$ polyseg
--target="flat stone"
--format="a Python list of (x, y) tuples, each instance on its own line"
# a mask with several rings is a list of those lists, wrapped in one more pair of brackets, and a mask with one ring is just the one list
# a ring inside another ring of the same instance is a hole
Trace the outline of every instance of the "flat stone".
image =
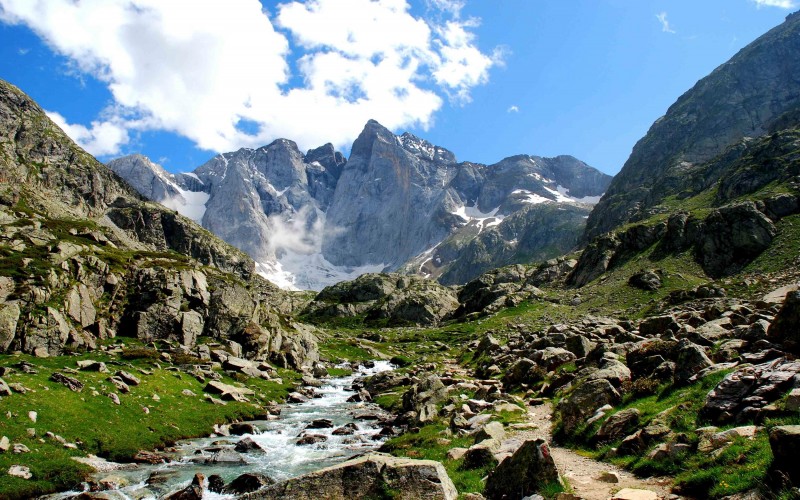
[(649, 490), (628, 488), (624, 488), (612, 496), (611, 500), (659, 500), (658, 494)]
[(8, 474), (12, 476), (21, 478), (26, 480), (32, 478), (32, 474), (29, 468), (24, 466), (16, 465), (12, 465), (8, 470)]

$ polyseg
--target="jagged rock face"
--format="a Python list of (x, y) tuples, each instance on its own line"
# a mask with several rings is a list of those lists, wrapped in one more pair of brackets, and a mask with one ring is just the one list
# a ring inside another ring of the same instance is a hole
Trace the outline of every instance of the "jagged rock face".
[(635, 146), (631, 155), (588, 220), (585, 236), (588, 240), (625, 222), (643, 217), (649, 208), (659, 204), (667, 196), (681, 193), (698, 181), (711, 186), (726, 170), (704, 169), (698, 173), (697, 166), (722, 153), (745, 137), (758, 137), (768, 132), (773, 123), (781, 122), (782, 116), (800, 106), (800, 81), (796, 78), (800, 71), (800, 16), (794, 14), (787, 17), (786, 22), (770, 31), (743, 49), (729, 61), (718, 68), (678, 99)]
[[(354, 144), (348, 161), (329, 144), (302, 154), (291, 140), (277, 140), (268, 146), (219, 155), (190, 174), (172, 175), (138, 157), (126, 157), (110, 164), (144, 195), (184, 213), (199, 193), (206, 196), (193, 217), (211, 231), (273, 269), (277, 261), (290, 273), (302, 273), (304, 285), (315, 289), (368, 271), (396, 271), (438, 278), (445, 284), (463, 283), (490, 268), (518, 262), (550, 258), (575, 247), (591, 205), (608, 186), (610, 178), (572, 157), (545, 158), (517, 155), (490, 166), (466, 162), (458, 164), (453, 153), (408, 133), (398, 136), (371, 120)], [(280, 272), (265, 271), (270, 278), (281, 279)], [(175, 191), (178, 197), (159, 199), (160, 192), (169, 197)], [(180, 197), (188, 200), (181, 206)]]
[(174, 177), (161, 167), (142, 155), (135, 154), (113, 160), (107, 164), (110, 169), (129, 183), (132, 187), (146, 198), (152, 200), (164, 200), (181, 196), (180, 192), (175, 186)]
[(357, 266), (368, 264), (383, 264), (395, 269), (411, 257), (420, 253), (444, 238), (457, 223), (457, 218), (445, 210), (448, 201), (452, 205), (452, 194), (442, 189), (455, 175), (457, 169), (453, 155), (439, 148), (434, 148), (422, 141), (416, 141), (409, 135), (400, 140), (392, 133), (372, 120), (354, 143), (351, 155), (340, 179), (327, 220), (328, 231), (322, 249), (327, 259), (336, 265)]

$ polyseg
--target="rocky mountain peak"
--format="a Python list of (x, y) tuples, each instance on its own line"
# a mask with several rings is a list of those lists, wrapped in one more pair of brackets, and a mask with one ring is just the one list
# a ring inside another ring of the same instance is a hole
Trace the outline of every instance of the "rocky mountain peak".
[(405, 149), (420, 158), (435, 162), (444, 163), (456, 163), (456, 156), (450, 151), (444, 148), (435, 145), (408, 132), (404, 132), (399, 138), (400, 142)]

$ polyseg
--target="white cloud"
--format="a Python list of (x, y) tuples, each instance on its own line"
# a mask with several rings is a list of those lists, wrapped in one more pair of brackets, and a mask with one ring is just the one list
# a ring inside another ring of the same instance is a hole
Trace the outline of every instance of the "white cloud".
[(472, 87), (486, 83), (490, 69), (500, 62), (498, 54), (487, 55), (475, 45), (476, 19), (459, 20), (463, 0), (429, 0), (438, 13), (436, 21), (413, 16), (405, 0), (316, 0), (294, 1), (278, 5), (271, 20), (258, 0), (170, 0), (0, 0), (0, 21), (28, 25), (54, 50), (68, 57), (79, 70), (106, 83), (113, 97), (116, 114), (105, 113), (89, 126), (58, 122), (73, 138), (99, 155), (114, 154), (127, 142), (129, 131), (170, 130), (188, 138), (202, 148), (222, 152), (245, 146), (259, 146), (279, 137), (291, 138), (307, 149), (331, 141), (337, 146), (349, 146), (368, 119), (375, 118), (389, 128), (431, 125), (446, 96), (458, 103), (468, 102)]
[(667, 19), (667, 12), (659, 12), (656, 16), (662, 27), (662, 31), (667, 33), (674, 34), (677, 32), (672, 29), (668, 20)]
[(514, 105), (511, 105), (507, 110), (508, 113), (517, 113), (520, 111), (518, 106)]
[(130, 142), (126, 124), (120, 118), (113, 118), (108, 121), (91, 121), (91, 128), (78, 124), (69, 124), (65, 118), (57, 112), (47, 111), (47, 116), (79, 145), (91, 154), (97, 156), (112, 155), (119, 154), (121, 146)]
[(793, 0), (752, 0), (759, 8), (764, 7), (777, 7), (785, 9), (792, 9), (796, 7), (797, 3)]

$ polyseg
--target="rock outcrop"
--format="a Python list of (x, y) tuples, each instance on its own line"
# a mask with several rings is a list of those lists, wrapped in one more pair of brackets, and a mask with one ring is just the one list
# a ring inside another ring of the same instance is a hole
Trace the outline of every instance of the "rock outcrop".
[(393, 457), (385, 454), (372, 453), (363, 457), (354, 459), (331, 467), (272, 485), (241, 497), (247, 500), (283, 500), (289, 498), (299, 500), (315, 500), (321, 498), (336, 500), (382, 498), (390, 491), (392, 498), (410, 500), (424, 499), (429, 500), (455, 500), (459, 495), (441, 463), (428, 460), (417, 460)]

